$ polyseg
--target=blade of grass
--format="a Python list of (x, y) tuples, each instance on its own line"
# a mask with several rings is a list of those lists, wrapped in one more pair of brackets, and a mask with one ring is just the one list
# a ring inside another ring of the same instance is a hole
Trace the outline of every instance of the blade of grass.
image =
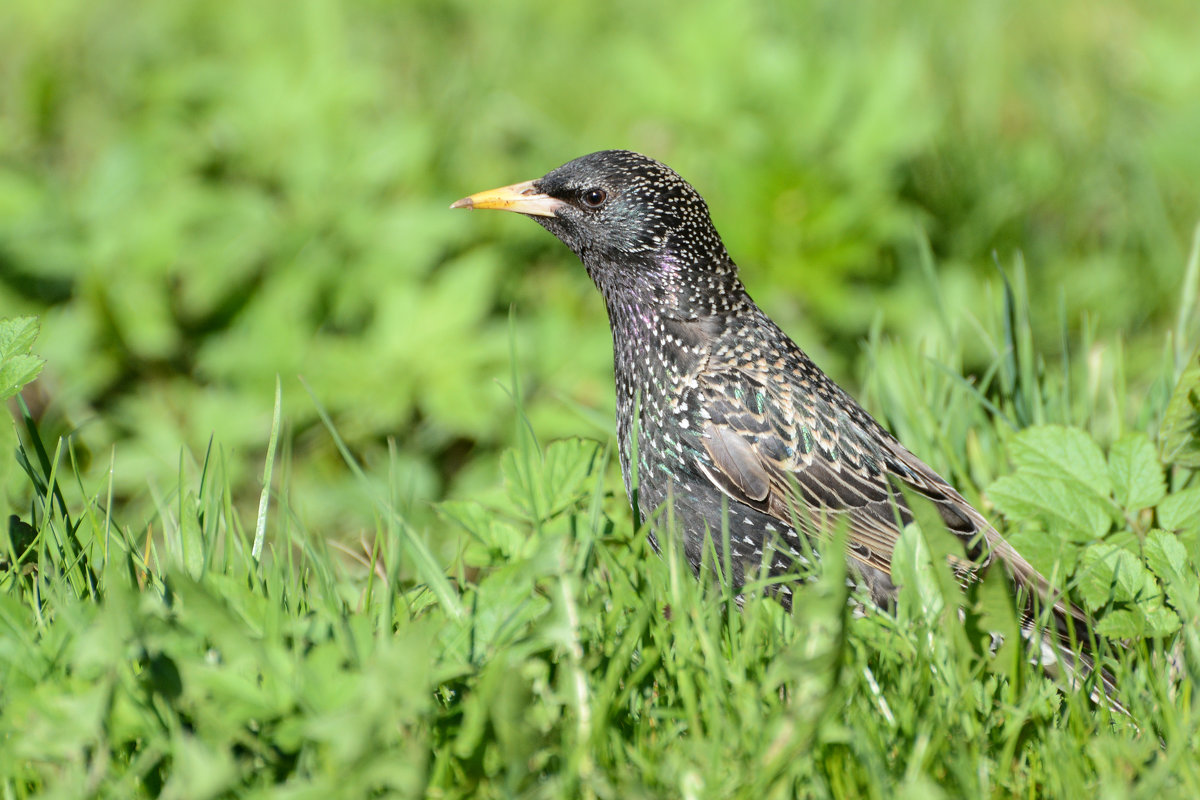
[(1198, 292), (1200, 292), (1200, 224), (1196, 225), (1194, 232), (1181, 292), (1175, 334), (1175, 361), (1176, 379), (1182, 371), (1191, 349), (1191, 338), (1188, 334), (1188, 329), (1196, 314)]
[(275, 384), (275, 393), (272, 425), (266, 455), (263, 476), (263, 486), (260, 496), (256, 524), (256, 530), (251, 552), (252, 557), (256, 562), (260, 560), (265, 537), (276, 449), (279, 438), (281, 415), (281, 381), (277, 373)]
[(365, 474), (340, 435), (324, 407), (317, 398), (315, 393), (304, 379), (300, 379), (318, 414), (333, 440), (344, 461), (354, 474), (378, 509), (394, 521), (406, 547), (414, 561), (418, 574), (425, 583), (434, 593), (440, 604), (456, 621), (462, 618), (464, 612), (458, 597), (446, 576), (425, 544), (392, 506), (373, 489)]

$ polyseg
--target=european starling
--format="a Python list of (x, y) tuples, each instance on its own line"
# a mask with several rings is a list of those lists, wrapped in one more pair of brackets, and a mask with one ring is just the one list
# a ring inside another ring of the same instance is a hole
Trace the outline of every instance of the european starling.
[[(1024, 599), (1022, 631), (1047, 667), (1064, 658), (1070, 672), (1091, 672), (1091, 658), (1075, 659), (1069, 642), (1088, 646), (1088, 620), (1081, 610), (1061, 599), (1046, 580), (955, 489), (906, 448), (831, 379), (755, 304), (742, 284), (701, 196), (671, 168), (636, 152), (612, 150), (580, 157), (534, 180), (472, 195), (453, 203), (452, 208), (501, 209), (531, 216), (578, 255), (606, 302), (613, 339), (619, 454), (625, 486), (643, 519), (649, 519), (670, 498), (676, 528), (689, 562), (697, 572), (709, 542), (730, 566), (735, 586), (764, 569), (775, 577), (788, 572), (842, 524), (848, 532), (847, 562), (878, 605), (889, 606), (898, 594), (890, 576), (893, 550), (903, 526), (914, 518), (899, 487), (932, 501), (946, 526), (963, 543), (965, 558), (951, 557), (951, 566), (964, 584), (978, 577), (998, 561)], [(1036, 609), (1052, 608), (1054, 632), (1042, 637)], [(792, 590), (781, 584), (777, 599), (790, 608)]]

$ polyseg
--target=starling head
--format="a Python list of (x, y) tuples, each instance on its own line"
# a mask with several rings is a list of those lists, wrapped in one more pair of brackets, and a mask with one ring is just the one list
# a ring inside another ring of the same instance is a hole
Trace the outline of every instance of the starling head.
[(710, 219), (707, 205), (700, 195), (672, 169), (650, 158), (630, 151), (614, 150), (593, 153), (573, 160), (538, 179), (472, 195), (453, 204), (452, 208), (506, 209), (531, 216), (577, 253), (600, 288), (661, 280), (665, 273), (677, 274), (683, 264), (690, 271), (732, 273), (733, 266)]

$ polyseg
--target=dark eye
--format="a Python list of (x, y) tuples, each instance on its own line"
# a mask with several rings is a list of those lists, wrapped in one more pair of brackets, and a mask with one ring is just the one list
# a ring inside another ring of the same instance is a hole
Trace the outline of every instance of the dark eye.
[(597, 188), (586, 189), (582, 194), (581, 199), (585, 205), (591, 208), (599, 208), (604, 203), (607, 198), (607, 194), (603, 189)]

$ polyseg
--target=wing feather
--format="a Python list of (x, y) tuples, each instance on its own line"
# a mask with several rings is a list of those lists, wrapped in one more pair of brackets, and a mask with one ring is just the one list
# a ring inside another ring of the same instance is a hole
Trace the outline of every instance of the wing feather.
[[(1050, 597), (1050, 585), (942, 478), (890, 435), (848, 396), (814, 368), (798, 391), (792, 383), (773, 381), (752, 370), (729, 365), (701, 374), (688, 404), (706, 411), (700, 428), (702, 447), (709, 460), (699, 464), (701, 472), (721, 491), (734, 500), (768, 513), (818, 539), (842, 524), (848, 528), (850, 559), (891, 576), (891, 561), (900, 532), (913, 518), (900, 487), (931, 500), (949, 529), (962, 541), (966, 558), (951, 557), (951, 565), (960, 579), (967, 583), (999, 556), (1016, 583), (1028, 586), (1044, 599)], [(1058, 602), (1059, 611), (1082, 623), (1087, 618), (1079, 609)]]

